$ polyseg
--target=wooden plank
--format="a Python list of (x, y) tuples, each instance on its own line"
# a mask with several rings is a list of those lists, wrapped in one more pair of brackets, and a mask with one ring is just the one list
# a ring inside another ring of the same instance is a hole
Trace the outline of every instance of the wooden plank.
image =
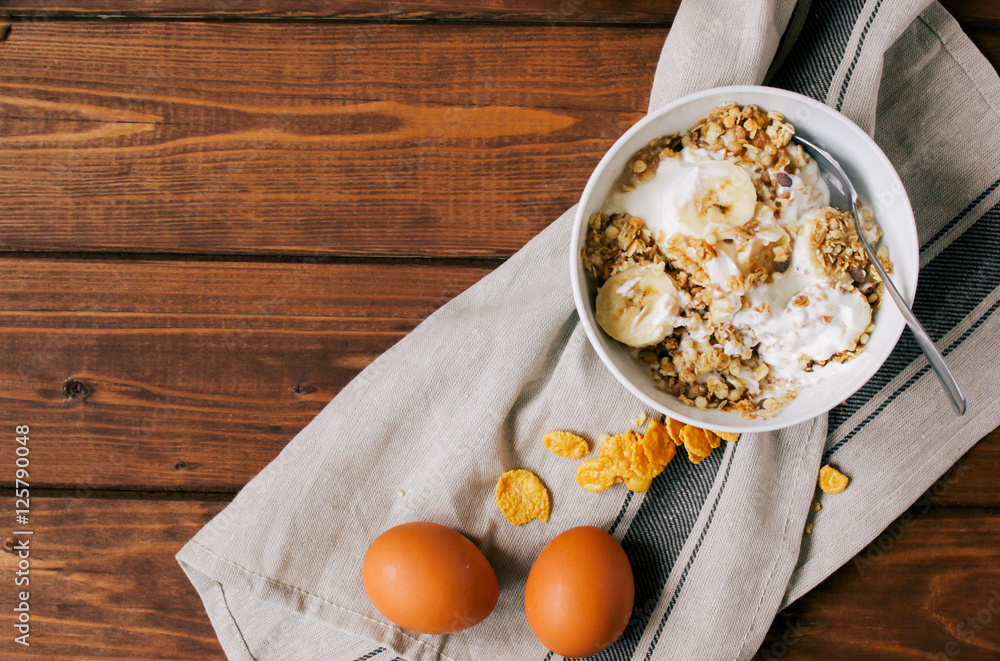
[[(59, 499), (35, 498), (31, 499), (30, 531), (31, 562), (28, 588), (32, 628), (29, 648), (14, 644), (12, 634), (3, 643), (2, 658), (84, 661), (104, 659), (173, 659), (226, 660), (199, 597), (173, 556), (194, 534), (225, 506), (225, 502)], [(0, 618), (4, 631), (13, 633), (14, 576), (19, 558), (10, 552), (0, 553), (0, 575), (8, 589)], [(2, 499), (9, 512), (14, 506), (12, 498)]]
[(755, 660), (782, 659), (789, 661), (826, 661), (830, 659), (867, 659), (883, 661), (910, 661), (914, 659), (978, 661), (994, 661), (1000, 654), (1000, 515), (994, 510), (939, 510), (912, 518), (905, 516), (888, 528), (875, 542), (813, 591), (778, 615)]
[(6, 301), (0, 319), (0, 430), (27, 423), (41, 460), (32, 468), (36, 486), (236, 491), (261, 469), (358, 372), (440, 306), (488, 273), (489, 267), (388, 264), (266, 264), (210, 262), (55, 260), (5, 260), (0, 260), (0, 298)]
[(941, 4), (960, 22), (965, 29), (994, 30), (1000, 29), (1000, 5), (993, 0), (941, 0)]
[[(974, 31), (967, 34), (983, 54), (987, 58), (994, 68), (1000, 70), (1000, 27), (997, 31)], [(1000, 12), (1000, 5), (996, 5), (998, 12)]]
[[(0, 50), (0, 80), (6, 116), (120, 122), (186, 124), (210, 122), (224, 128), (251, 127), (255, 114), (273, 115), (275, 131), (296, 117), (335, 114), (324, 102), (345, 101), (472, 107), (489, 106), (634, 112), (645, 112), (649, 85), (667, 30), (660, 26), (609, 27), (490, 24), (391, 24), (375, 22), (288, 22), (104, 21), (79, 20), (16, 22)], [(440, 136), (461, 135), (459, 120), (444, 116)], [(393, 122), (373, 123), (373, 133), (392, 133)], [(232, 112), (228, 126), (218, 120), (218, 114)], [(315, 119), (309, 134), (323, 135)], [(481, 127), (476, 137), (487, 139), (489, 128)], [(494, 129), (507, 125), (494, 118), (491, 123)], [(351, 135), (366, 127), (355, 124)]]
[(20, 24), (0, 49), (0, 187), (6, 190), (0, 248), (32, 250), (98, 250), (185, 253), (248, 253), (502, 257), (511, 254), (577, 200), (594, 165), (618, 136), (642, 114), (664, 30), (655, 27), (632, 30), (459, 25), (118, 23), (75, 21)]
[[(173, 558), (175, 551), (226, 504), (221, 502), (64, 498), (34, 498), (31, 503), (32, 546), (31, 607), (36, 627), (31, 647), (16, 658), (59, 661), (122, 658), (191, 659), (224, 659), (197, 595)], [(1000, 513), (980, 510), (937, 510), (917, 517), (882, 539), (886, 551), (866, 552), (778, 617), (759, 658), (814, 659), (818, 661), (856, 658), (907, 661), (944, 651), (950, 641), (960, 645), (961, 659), (995, 659), (1000, 646), (1000, 613), (995, 612), (968, 643), (962, 638), (968, 618), (980, 616), (1000, 584), (997, 538), (1000, 534)], [(16, 557), (0, 552), (0, 577), (11, 587)], [(0, 610), (0, 626), (11, 631), (12, 610)], [(5, 511), (13, 509), (12, 498), (2, 498)], [(781, 646), (776, 645), (789, 630), (793, 633)]]
[(962, 457), (959, 462), (936, 482), (923, 496), (918, 502), (921, 511), (931, 507), (1000, 507), (1000, 491), (996, 487), (996, 476), (1000, 470), (1000, 426), (980, 441)]
[[(211, 2), (203, 0), (108, 0), (97, 2), (41, 0), (14, 0), (6, 4), (6, 10), (16, 15), (51, 17), (65, 15), (174, 16), (321, 18), (399, 20), (493, 20), (561, 22), (637, 22), (668, 23), (672, 21), (680, 4), (680, 0), (635, 0), (625, 3), (612, 0), (567, 0), (557, 3), (550, 0), (466, 0), (455, 2), (440, 0), (397, 0), (388, 4), (359, 0), (298, 0), (291, 2), (276, 0), (231, 0), (227, 2)], [(993, 28), (1000, 24), (1000, 11), (991, 0), (942, 0), (942, 4), (966, 25), (983, 28)]]
[[(0, 249), (248, 254), (252, 253), (506, 257), (575, 201), (600, 156), (627, 127), (641, 116), (664, 30), (657, 28), (598, 28), (492, 25), (302, 24), (66, 21), (20, 24), (0, 50), (0, 182), (6, 192)], [(1000, 44), (994, 36), (978, 39), (996, 64)]]
[(225, 2), (214, 2), (203, 0), (138, 0), (134, 1), (108, 0), (100, 2), (37, 0), (14, 0), (5, 4), (5, 10), (16, 15), (38, 16), (83, 15), (249, 17), (321, 18), (402, 20), (485, 20), (571, 22), (637, 22), (670, 23), (675, 15), (681, 0), (634, 0), (624, 3), (613, 0), (566, 0), (559, 2), (548, 0), (462, 0), (451, 2), (444, 0), (401, 0), (385, 3), (357, 0), (298, 0), (291, 2), (276, 0), (232, 0)]
[[(489, 272), (490, 266), (434, 266), (426, 264), (260, 263), (148, 260), (0, 259), (0, 296), (6, 303), (0, 314), (0, 431), (25, 423), (33, 428), (33, 442), (45, 460), (32, 468), (36, 486), (93, 489), (152, 489), (235, 492), (270, 461), (279, 451), (354, 375), (436, 309)], [(1000, 467), (1000, 433), (994, 432), (970, 452), (957, 471), (926, 497), (935, 505), (1000, 506), (1000, 494), (993, 486)]]

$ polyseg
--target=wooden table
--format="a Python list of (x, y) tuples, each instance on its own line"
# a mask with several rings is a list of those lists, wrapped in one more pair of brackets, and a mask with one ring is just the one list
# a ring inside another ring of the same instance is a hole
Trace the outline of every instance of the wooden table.
[[(3, 508), (13, 511), (15, 425), (29, 425), (32, 548), (30, 649), (13, 644), (15, 554), (0, 553), (0, 657), (14, 659), (224, 659), (200, 601), (173, 558), (177, 549), (228, 502), (354, 375), (436, 309), (493, 269), (575, 201), (598, 158), (644, 111), (657, 57), (677, 1), (640, 0), (623, 7), (609, 0), (487, 0), (445, 1), (280, 0), (8, 0), (12, 26), (0, 49), (0, 363)], [(996, 659), (1000, 654), (1000, 615), (984, 610), (1000, 589), (1000, 432), (992, 432), (944, 482), (857, 558), (777, 618), (760, 658), (815, 659)], [(988, 0), (949, 0), (948, 5), (993, 63), (1000, 62), (1000, 7)]]

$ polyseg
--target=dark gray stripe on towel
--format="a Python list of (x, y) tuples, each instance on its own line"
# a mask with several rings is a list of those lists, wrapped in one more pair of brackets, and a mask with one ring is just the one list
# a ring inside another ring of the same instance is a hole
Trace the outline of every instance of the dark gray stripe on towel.
[[(937, 255), (922, 269), (913, 309), (929, 334), (937, 341), (966, 319), (1000, 284), (1000, 207), (998, 203), (988, 210), (966, 231)], [(889, 382), (918, 360), (924, 360), (921, 350), (911, 334), (907, 330), (887, 361), (874, 377), (853, 396), (830, 412), (829, 429), (835, 430), (887, 386)], [(823, 460), (828, 460), (832, 454), (854, 437), (890, 403), (916, 381), (926, 370), (922, 370), (888, 396), (875, 411), (826, 451)], [(993, 305), (973, 326), (947, 348), (950, 352), (961, 345), (997, 308)]]
[(665, 625), (676, 603), (683, 588), (689, 571), (694, 562), (714, 518), (714, 515), (727, 483), (734, 457), (740, 447), (737, 443), (728, 455), (720, 488), (712, 505), (704, 527), (680, 577), (667, 608), (658, 625), (646, 655), (644, 661), (650, 661)]
[(843, 81), (836, 106), (836, 110), (840, 111), (842, 107), (854, 71), (859, 60), (869, 30), (882, 4), (883, 0), (878, 0), (861, 33), (856, 50)]
[(611, 647), (593, 658), (602, 661), (626, 661), (632, 657), (659, 601), (670, 572), (680, 553), (681, 549), (691, 534), (701, 510), (705, 505), (723, 459), (723, 452), (717, 451), (698, 465), (690, 464), (682, 446), (662, 475), (654, 480), (631, 524), (622, 539), (622, 544), (633, 569), (635, 584), (635, 598), (633, 612), (628, 625), (621, 638)]
[(833, 77), (844, 58), (849, 40), (864, 5), (864, 0), (815, 0), (811, 5), (802, 30), (781, 66), (768, 83), (773, 86), (799, 92), (822, 102), (828, 94)]

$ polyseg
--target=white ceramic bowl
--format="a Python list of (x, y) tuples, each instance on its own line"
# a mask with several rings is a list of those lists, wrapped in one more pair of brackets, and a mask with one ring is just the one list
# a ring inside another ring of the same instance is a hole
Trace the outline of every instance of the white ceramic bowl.
[(887, 245), (894, 265), (893, 281), (907, 301), (912, 301), (916, 287), (919, 263), (918, 240), (913, 213), (901, 181), (886, 156), (869, 136), (846, 117), (809, 97), (775, 88), (756, 86), (731, 86), (705, 90), (677, 100), (646, 116), (627, 131), (604, 156), (589, 180), (578, 207), (571, 242), (571, 278), (576, 307), (592, 345), (616, 378), (641, 400), (654, 409), (686, 423), (722, 431), (747, 432), (771, 430), (789, 426), (820, 416), (848, 398), (871, 378), (888, 357), (906, 324), (891, 300), (885, 295), (877, 316), (876, 327), (863, 354), (836, 369), (819, 384), (803, 389), (796, 398), (773, 417), (748, 420), (738, 413), (711, 409), (703, 411), (681, 403), (676, 397), (656, 389), (647, 368), (631, 356), (626, 348), (605, 334), (594, 317), (595, 285), (585, 274), (580, 255), (591, 215), (600, 210), (612, 186), (633, 155), (653, 138), (689, 130), (713, 108), (731, 100), (741, 105), (755, 104), (765, 111), (781, 111), (803, 137), (809, 138), (837, 158), (857, 189), (862, 203), (874, 210), (883, 234), (882, 245)]

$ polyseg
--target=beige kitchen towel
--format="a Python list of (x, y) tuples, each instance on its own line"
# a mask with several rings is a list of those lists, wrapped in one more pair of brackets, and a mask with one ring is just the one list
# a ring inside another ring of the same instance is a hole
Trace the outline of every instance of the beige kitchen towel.
[[(533, 638), (523, 612), (524, 583), (534, 557), (557, 532), (583, 523), (605, 527), (623, 543), (636, 575), (636, 604), (627, 632), (599, 659), (748, 659), (754, 655), (776, 611), (850, 559), (914, 501), (977, 440), (1000, 423), (1000, 380), (990, 367), (1000, 359), (1000, 184), (997, 74), (938, 4), (909, 0), (748, 0), (737, 5), (719, 0), (685, 0), (666, 40), (651, 94), (651, 110), (688, 92), (719, 85), (763, 83), (802, 92), (839, 109), (872, 133), (899, 171), (915, 210), (921, 243), (921, 275), (914, 309), (947, 355), (969, 397), (969, 413), (957, 418), (908, 332), (877, 376), (829, 415), (781, 432), (747, 435), (737, 444), (727, 444), (699, 466), (675, 459), (645, 495), (617, 488), (593, 495), (574, 484), (575, 464), (550, 453), (540, 444), (544, 432), (562, 427), (597, 434), (627, 428), (642, 406), (610, 376), (588, 344), (573, 307), (567, 270), (571, 209), (501, 267), (441, 309), (361, 373), (177, 555), (199, 592), (229, 659), (465, 660), (556, 658)], [(427, 519), (455, 527), (479, 544), (497, 572), (502, 592), (495, 613), (473, 629), (446, 636), (419, 635), (387, 622), (366, 599), (360, 576), (361, 559), (370, 541), (393, 524)], [(496, 477), (514, 467), (538, 473), (553, 495), (552, 519), (513, 528), (501, 517), (492, 500)], [(809, 512), (820, 462), (834, 462), (853, 478), (848, 491), (822, 499), (822, 511)], [(870, 204), (891, 204), (896, 190)], [(802, 535), (808, 517), (813, 534)]]

